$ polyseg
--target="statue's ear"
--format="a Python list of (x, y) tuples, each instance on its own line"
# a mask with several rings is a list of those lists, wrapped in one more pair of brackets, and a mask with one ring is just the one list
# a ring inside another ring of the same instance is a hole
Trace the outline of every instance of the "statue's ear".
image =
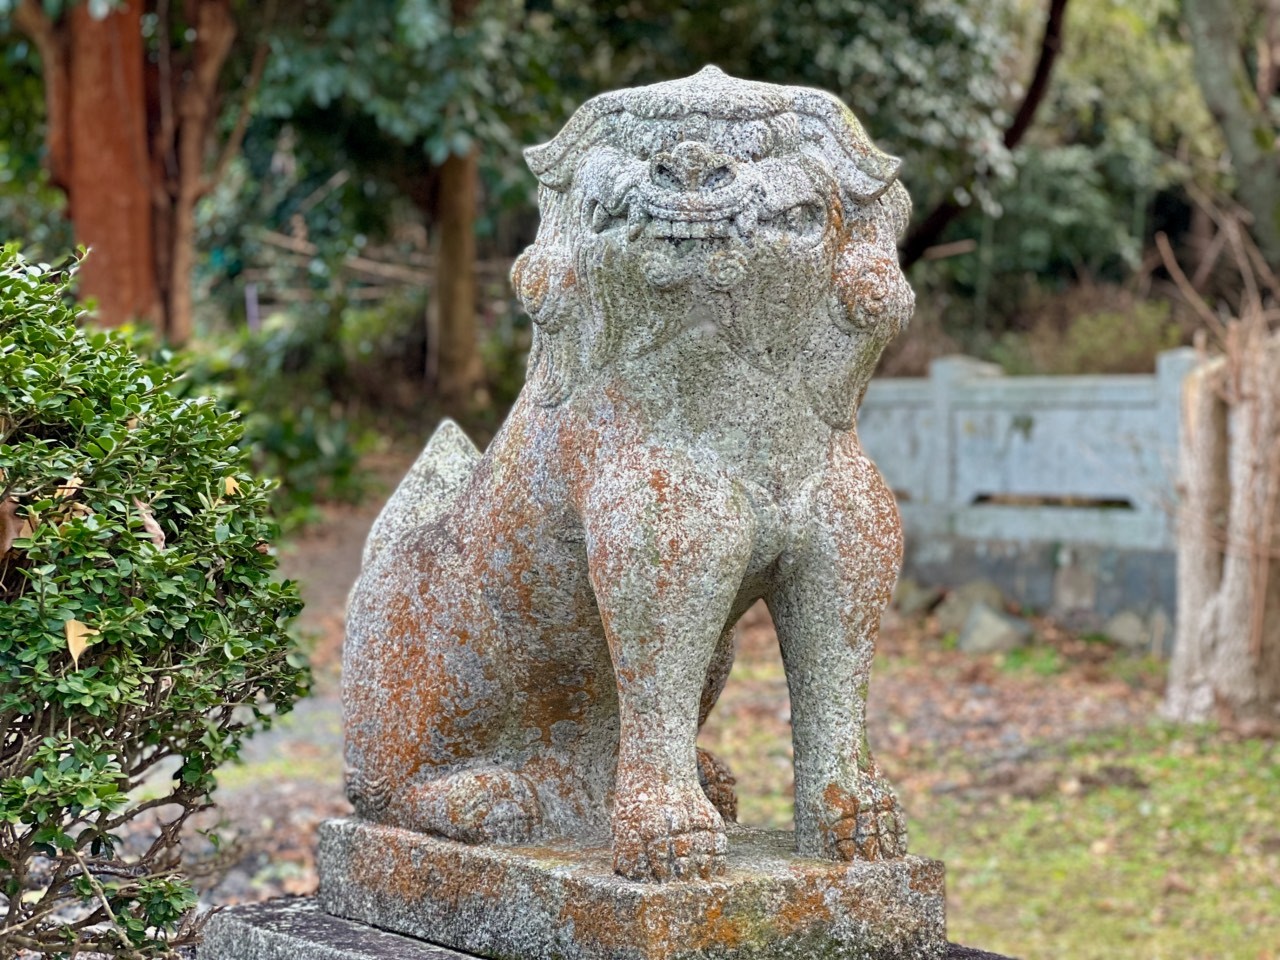
[(533, 322), (533, 337), (525, 388), (539, 406), (555, 406), (569, 396), (578, 378), (581, 359), (581, 293), (571, 230), (567, 221), (566, 196), (544, 186), (539, 190), (542, 219), (535, 242), (524, 250), (514, 263), (511, 275), (513, 288)]
[(911, 204), (904, 187), (896, 180), (884, 193), (864, 206), (859, 223), (852, 228), (837, 253), (828, 305), (830, 323), (816, 329), (805, 353), (809, 358), (803, 385), (816, 412), (828, 425), (841, 430), (849, 427), (884, 347), (908, 324), (914, 307), (914, 293), (900, 267), (896, 241), (908, 218)]
[(542, 185), (559, 192), (568, 188), (581, 157), (603, 136), (611, 118), (625, 109), (619, 91), (603, 94), (589, 100), (578, 109), (555, 137), (546, 143), (524, 149), (524, 155), (529, 168)]

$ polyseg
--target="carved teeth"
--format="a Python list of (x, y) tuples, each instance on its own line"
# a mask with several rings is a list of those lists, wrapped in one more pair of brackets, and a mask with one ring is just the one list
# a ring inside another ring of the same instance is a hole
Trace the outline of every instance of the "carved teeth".
[(602, 204), (595, 202), (593, 208), (591, 218), (591, 225), (594, 232), (599, 233), (603, 231), (608, 225), (612, 218)]
[(648, 215), (638, 214), (633, 210), (629, 218), (628, 238), (633, 241), (642, 235), (659, 239), (694, 239), (727, 238), (733, 235), (734, 227), (733, 222), (727, 219), (715, 220), (695, 220), (652, 218)]
[(629, 241), (633, 241), (639, 238), (652, 219), (650, 215), (641, 210), (637, 205), (633, 204), (628, 211), (628, 223), (627, 236)]

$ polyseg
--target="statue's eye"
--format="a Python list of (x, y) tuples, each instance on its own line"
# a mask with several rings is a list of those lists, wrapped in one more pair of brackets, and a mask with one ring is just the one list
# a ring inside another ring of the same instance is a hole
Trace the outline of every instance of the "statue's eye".
[(803, 233), (811, 231), (816, 228), (821, 228), (823, 217), (822, 209), (817, 204), (807, 203), (792, 207), (786, 213), (786, 222), (789, 229), (793, 231)]
[(815, 242), (820, 239), (825, 229), (826, 215), (824, 207), (816, 202), (804, 202), (768, 216), (761, 216), (760, 228), (768, 233), (807, 243)]

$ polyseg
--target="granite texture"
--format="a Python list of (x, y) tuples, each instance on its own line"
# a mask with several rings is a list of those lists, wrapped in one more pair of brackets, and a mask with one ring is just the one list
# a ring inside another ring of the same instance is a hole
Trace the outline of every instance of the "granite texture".
[[(197, 952), (197, 960), (474, 960), (474, 956), (430, 945), (418, 940), (389, 933), (361, 923), (333, 917), (323, 912), (318, 901), (312, 898), (298, 898), (230, 908), (219, 913), (210, 922), (204, 943)], [(949, 943), (941, 960), (1012, 960), (1007, 957)], [(806, 960), (822, 960), (816, 955)]]
[(711, 67), (687, 79), (601, 95), (585, 104), (552, 141), (525, 154), (540, 183), (540, 233), (514, 266), (512, 281), (535, 326), (528, 382), (491, 446), (479, 457), (451, 423), (442, 427), (378, 521), (350, 604), (343, 673), (349, 795), (363, 819), (469, 843), (543, 844), (566, 839), (612, 849), (612, 870), (631, 880), (657, 882), (717, 877), (727, 870), (726, 823), (733, 815), (731, 775), (694, 742), (730, 671), (735, 620), (762, 597), (774, 616), (786, 667), (794, 728), (797, 850), (808, 858), (892, 862), (906, 855), (906, 819), (865, 743), (865, 706), (876, 633), (901, 563), (902, 537), (894, 497), (858, 444), (853, 416), (881, 351), (909, 319), (915, 298), (898, 265), (896, 242), (910, 215), (896, 160), (875, 148), (849, 109), (826, 92), (736, 80)]
[(630, 881), (614, 875), (609, 846), (581, 847), (565, 840), (541, 846), (469, 845), (356, 821), (330, 821), (321, 828), (321, 901), (327, 912), (485, 957), (578, 960), (875, 960), (892, 957), (940, 960), (946, 950), (943, 865), (917, 857), (846, 864), (796, 857), (789, 833), (735, 828), (729, 832), (726, 871), (716, 879), (659, 884)]

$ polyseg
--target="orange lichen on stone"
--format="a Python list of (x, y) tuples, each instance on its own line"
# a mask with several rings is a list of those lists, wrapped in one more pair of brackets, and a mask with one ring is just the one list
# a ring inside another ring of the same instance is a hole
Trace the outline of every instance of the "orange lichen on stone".
[[(558, 957), (567, 960), (615, 960), (637, 956), (649, 960), (700, 960), (708, 956), (761, 960), (886, 960), (890, 958), (939, 958), (945, 948), (942, 865), (914, 857), (872, 864), (797, 860), (788, 854), (788, 835), (741, 829), (731, 831), (728, 872), (722, 880), (667, 884), (634, 883), (612, 876), (608, 847), (571, 844), (472, 848), (423, 836), (412, 839), (409, 856), (393, 835), (414, 836), (382, 827), (339, 821), (322, 826), (321, 863), (326, 878), (321, 897), (328, 911), (486, 956)], [(374, 896), (352, 877), (403, 868), (409, 862), (430, 882), (417, 886), (394, 884)]]

